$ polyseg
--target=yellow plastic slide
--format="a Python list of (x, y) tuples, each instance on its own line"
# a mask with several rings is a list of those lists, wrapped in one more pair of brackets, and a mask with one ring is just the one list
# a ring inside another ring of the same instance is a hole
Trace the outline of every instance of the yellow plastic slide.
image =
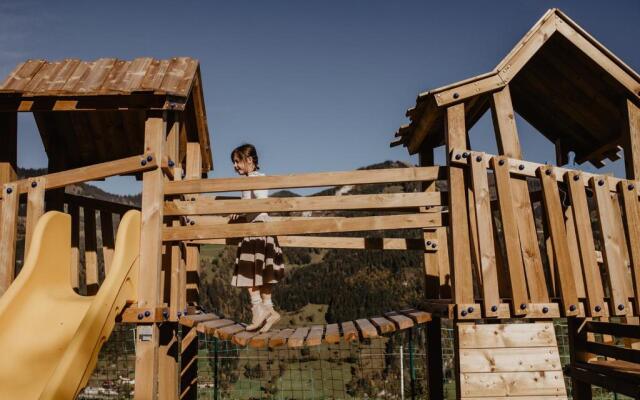
[(97, 294), (91, 297), (80, 296), (70, 287), (71, 232), (70, 215), (53, 211), (45, 214), (38, 221), (23, 269), (14, 282), (0, 299), (0, 399), (73, 399), (86, 384), (91, 373), (95, 366), (100, 348), (109, 336), (115, 324), (115, 319), (128, 302), (135, 301), (136, 295), (139, 245), (140, 241), (140, 212), (131, 210), (125, 214), (118, 230), (114, 255), (111, 268)]

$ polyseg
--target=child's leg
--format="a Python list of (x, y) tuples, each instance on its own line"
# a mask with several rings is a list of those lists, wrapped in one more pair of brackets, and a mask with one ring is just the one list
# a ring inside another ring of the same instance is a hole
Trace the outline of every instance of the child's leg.
[(252, 323), (245, 328), (249, 331), (259, 328), (268, 316), (269, 315), (266, 311), (262, 305), (260, 288), (256, 287), (247, 287), (251, 299), (252, 309)]
[(280, 314), (274, 310), (272, 301), (271, 296), (272, 288), (272, 284), (266, 284), (260, 287), (260, 293), (261, 295), (263, 308), (267, 311), (267, 316), (265, 325), (261, 328), (260, 332), (267, 332), (280, 318)]

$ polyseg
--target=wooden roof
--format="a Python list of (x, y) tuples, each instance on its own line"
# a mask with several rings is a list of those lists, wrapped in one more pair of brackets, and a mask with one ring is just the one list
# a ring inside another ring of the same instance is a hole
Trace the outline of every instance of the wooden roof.
[(515, 111), (566, 153), (574, 151), (578, 163), (589, 161), (600, 167), (604, 158), (617, 159), (618, 149), (624, 144), (625, 98), (640, 103), (640, 76), (558, 9), (550, 9), (491, 72), (443, 87), (422, 93), (418, 96), (415, 107), (406, 111), (411, 123), (400, 128), (392, 145), (405, 145), (412, 155), (422, 146), (433, 147), (444, 144), (444, 115), (446, 107), (459, 102), (465, 102), (467, 126), (471, 128), (490, 107), (492, 93), (509, 85)]
[(0, 85), (0, 110), (5, 112), (18, 111), (33, 112), (50, 162), (58, 168), (73, 168), (143, 153), (145, 116), (148, 110), (166, 110), (180, 112), (188, 140), (201, 142), (203, 168), (206, 172), (212, 168), (212, 157), (198, 60), (187, 57), (177, 57), (161, 60), (145, 57), (129, 61), (112, 58), (103, 58), (93, 61), (70, 59), (58, 61), (28, 60), (16, 66)]

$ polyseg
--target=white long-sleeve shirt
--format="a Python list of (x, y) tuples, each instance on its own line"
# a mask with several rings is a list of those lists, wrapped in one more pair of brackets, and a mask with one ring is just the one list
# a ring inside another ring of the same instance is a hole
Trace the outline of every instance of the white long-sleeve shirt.
[[(261, 199), (269, 197), (269, 190), (249, 190), (247, 191), (242, 191), (241, 198), (244, 199)], [(267, 213), (260, 213), (249, 222), (264, 222), (269, 220), (269, 217)], [(265, 176), (264, 174), (257, 171), (253, 171), (248, 174), (249, 177), (254, 176)]]

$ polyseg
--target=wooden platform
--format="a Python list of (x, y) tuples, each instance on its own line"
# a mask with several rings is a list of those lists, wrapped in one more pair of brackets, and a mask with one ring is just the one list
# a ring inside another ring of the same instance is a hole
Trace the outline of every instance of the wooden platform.
[(180, 319), (181, 324), (190, 327), (197, 327), (197, 331), (224, 340), (229, 340), (240, 346), (249, 346), (257, 348), (287, 346), (293, 348), (305, 346), (316, 346), (322, 344), (334, 344), (343, 340), (348, 342), (356, 340), (379, 337), (385, 334), (410, 328), (431, 321), (431, 314), (422, 311), (410, 309), (406, 310), (388, 312), (381, 316), (333, 324), (281, 329), (273, 329), (266, 333), (250, 332), (245, 330), (246, 324), (220, 317), (212, 313), (189, 315)]
[(461, 323), (457, 325), (457, 349), (459, 353), (459, 381), (460, 398), (465, 399), (488, 398), (499, 399), (514, 396), (526, 396), (517, 398), (538, 399), (567, 399), (565, 385), (553, 323), (491, 324)]

